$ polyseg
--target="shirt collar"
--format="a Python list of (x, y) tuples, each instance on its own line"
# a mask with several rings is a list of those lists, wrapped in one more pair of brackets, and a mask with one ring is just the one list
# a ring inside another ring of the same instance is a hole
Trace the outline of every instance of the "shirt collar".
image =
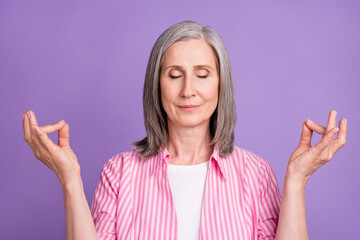
[[(158, 153), (153, 157), (151, 166), (150, 171), (151, 169), (151, 176), (155, 174), (159, 169), (161, 164), (164, 163), (168, 165), (170, 161), (170, 154), (167, 149), (166, 147), (160, 147)], [(227, 180), (227, 175), (225, 171), (224, 165), (223, 161), (226, 159), (219, 155), (219, 151), (217, 147), (218, 146), (215, 146), (211, 156), (210, 161), (216, 162), (219, 169), (221, 173), (225, 180)]]

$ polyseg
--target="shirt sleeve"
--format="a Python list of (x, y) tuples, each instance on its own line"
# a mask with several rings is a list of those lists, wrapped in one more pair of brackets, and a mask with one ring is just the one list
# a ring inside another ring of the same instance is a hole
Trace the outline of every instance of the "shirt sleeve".
[(101, 172), (99, 181), (95, 191), (94, 197), (92, 202), (91, 211), (92, 216), (98, 236), (99, 240), (116, 240), (116, 214), (119, 184), (121, 171), (122, 167), (122, 158), (119, 153), (108, 160), (104, 165)]
[(281, 196), (276, 177), (271, 167), (267, 161), (261, 159), (260, 163), (259, 174), (259, 205), (258, 222), (257, 235), (259, 240), (270, 240), (276, 238), (276, 231), (278, 222), (280, 206)]

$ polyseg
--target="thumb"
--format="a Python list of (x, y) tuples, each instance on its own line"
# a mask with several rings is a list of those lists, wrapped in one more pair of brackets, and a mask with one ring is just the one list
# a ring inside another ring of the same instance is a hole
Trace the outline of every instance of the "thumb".
[(69, 126), (66, 122), (62, 127), (63, 128), (60, 128), (58, 135), (58, 143), (59, 147), (67, 147), (71, 146), (69, 144)]
[(327, 146), (334, 140), (335, 134), (340, 130), (336, 127), (334, 127), (328, 131), (323, 137), (321, 141), (315, 145), (310, 149), (314, 154), (314, 155), (318, 155), (323, 151), (324, 151)]
[(311, 143), (312, 135), (313, 131), (307, 126), (306, 121), (303, 123), (301, 135), (298, 147), (311, 147)]
[(64, 125), (65, 121), (63, 120), (60, 121), (56, 123), (43, 126), (40, 127), (40, 129), (47, 133), (47, 134), (52, 133), (58, 130)]

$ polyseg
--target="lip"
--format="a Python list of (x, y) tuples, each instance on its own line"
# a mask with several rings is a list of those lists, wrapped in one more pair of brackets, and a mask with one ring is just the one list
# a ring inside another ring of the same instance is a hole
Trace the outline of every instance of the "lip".
[(191, 112), (189, 111), (193, 111), (200, 107), (200, 105), (180, 105), (182, 106), (178, 106), (181, 110)]

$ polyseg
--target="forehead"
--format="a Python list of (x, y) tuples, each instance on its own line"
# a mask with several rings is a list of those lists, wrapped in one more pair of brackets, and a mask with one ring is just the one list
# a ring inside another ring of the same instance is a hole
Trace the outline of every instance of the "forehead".
[(172, 44), (166, 51), (163, 56), (162, 63), (166, 65), (171, 64), (178, 64), (182, 65), (191, 64), (205, 64), (213, 66), (216, 66), (216, 56), (213, 49), (205, 40), (201, 39), (191, 39), (187, 40), (178, 41)]

